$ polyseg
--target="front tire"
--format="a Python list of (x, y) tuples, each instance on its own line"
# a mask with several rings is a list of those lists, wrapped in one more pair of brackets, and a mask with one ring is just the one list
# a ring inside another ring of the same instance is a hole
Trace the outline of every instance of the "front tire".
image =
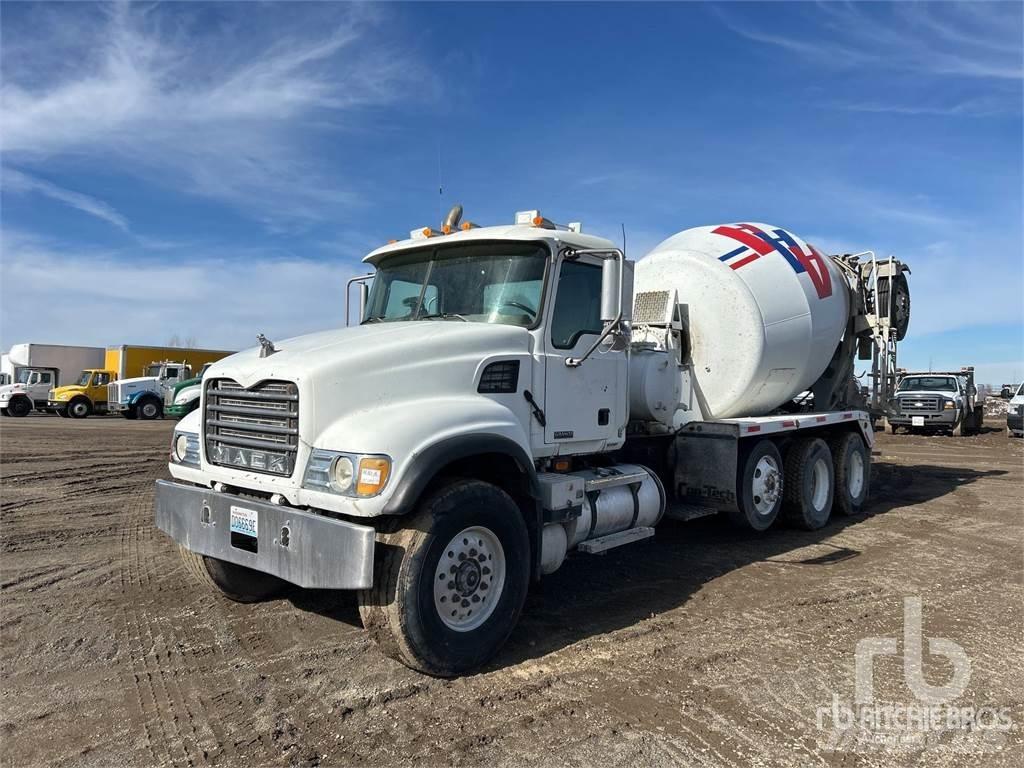
[(491, 659), (504, 643), (519, 619), (528, 588), (531, 561), (528, 532), (520, 510), (509, 494), (490, 484), (474, 480), (459, 480), (446, 485), (426, 498), (412, 517), (396, 521), (396, 530), (379, 534), (373, 588), (359, 592), (359, 607), (364, 626), (385, 654), (418, 671), (446, 678), (468, 672)]
[(154, 420), (162, 417), (162, 405), (154, 398), (146, 398), (137, 404), (135, 410), (139, 419), (146, 420)]
[(749, 451), (743, 460), (738, 480), (738, 502), (739, 510), (730, 510), (728, 514), (730, 521), (737, 526), (759, 532), (767, 529), (773, 524), (781, 509), (783, 497), (783, 461), (777, 448), (771, 440), (760, 440)]
[(834, 509), (842, 515), (856, 515), (862, 512), (870, 490), (870, 477), (871, 471), (870, 454), (861, 436), (854, 432), (847, 432), (830, 440), (829, 446), (832, 454), (835, 486), (834, 501)]
[(92, 412), (92, 406), (90, 401), (84, 397), (74, 399), (70, 402), (67, 408), (67, 412), (70, 417), (78, 419), (87, 418)]
[(796, 441), (787, 454), (785, 462), (784, 511), (787, 518), (793, 525), (808, 530), (819, 530), (828, 522), (833, 504), (834, 473), (832, 458), (827, 444), (819, 438), (804, 438)]
[(8, 415), (21, 418), (27, 416), (33, 407), (27, 397), (19, 396), (10, 400), (6, 410)]
[(253, 603), (271, 598), (283, 591), (286, 583), (277, 577), (241, 566), (201, 555), (179, 546), (179, 551), (187, 572), (196, 581), (235, 602), (244, 603)]

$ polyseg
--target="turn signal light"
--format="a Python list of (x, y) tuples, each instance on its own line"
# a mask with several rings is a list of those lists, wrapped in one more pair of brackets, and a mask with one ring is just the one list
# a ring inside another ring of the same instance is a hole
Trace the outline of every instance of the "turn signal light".
[(385, 486), (390, 472), (390, 461), (385, 458), (363, 457), (359, 462), (356, 490), (357, 496), (374, 496)]

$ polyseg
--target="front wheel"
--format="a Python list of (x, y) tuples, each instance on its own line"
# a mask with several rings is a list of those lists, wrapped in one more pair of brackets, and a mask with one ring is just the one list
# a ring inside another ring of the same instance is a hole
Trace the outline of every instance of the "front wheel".
[(68, 415), (74, 418), (79, 419), (88, 417), (92, 411), (92, 407), (90, 402), (86, 397), (81, 397), (71, 401), (67, 409)]
[(138, 418), (145, 420), (153, 420), (162, 417), (162, 408), (160, 402), (152, 398), (148, 398), (139, 403), (135, 408)]
[(809, 530), (818, 530), (828, 522), (833, 504), (833, 494), (834, 474), (832, 458), (827, 444), (819, 438), (804, 438), (796, 441), (788, 452), (785, 461), (785, 481), (784, 485), (785, 513), (788, 520), (796, 526)]
[(413, 669), (435, 676), (455, 676), (469, 671), (489, 660), (502, 647), (518, 620), (527, 593), (531, 560), (527, 529), (518, 506), (504, 491), (490, 484), (474, 480), (459, 480), (441, 488), (425, 499), (411, 518), (398, 520), (399, 529), (379, 534), (373, 588), (359, 592), (360, 613), (366, 629), (385, 653)]
[(10, 400), (7, 409), (7, 415), (15, 417), (24, 417), (28, 415), (32, 407), (30, 402), (27, 397), (19, 396)]
[(179, 551), (187, 571), (196, 581), (235, 602), (250, 603), (268, 599), (275, 596), (284, 589), (285, 583), (277, 577), (241, 566), (201, 555), (179, 546)]

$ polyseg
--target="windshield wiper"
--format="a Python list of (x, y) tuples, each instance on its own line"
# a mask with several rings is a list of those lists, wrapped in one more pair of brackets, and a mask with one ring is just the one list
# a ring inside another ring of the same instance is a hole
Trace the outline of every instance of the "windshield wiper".
[(459, 313), (440, 312), (427, 315), (423, 315), (418, 318), (419, 320), (434, 319), (449, 319), (456, 318), (464, 322), (471, 322)]
[(383, 322), (384, 318), (381, 316), (372, 316), (362, 321), (361, 325), (362, 324), (366, 324), (374, 322)]

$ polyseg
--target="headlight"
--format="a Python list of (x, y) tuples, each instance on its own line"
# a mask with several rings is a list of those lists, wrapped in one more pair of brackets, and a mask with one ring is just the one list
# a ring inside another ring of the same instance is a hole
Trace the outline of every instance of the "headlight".
[(381, 455), (359, 455), (316, 449), (311, 454), (304, 476), (303, 487), (312, 490), (365, 498), (379, 494), (386, 484), (390, 474), (391, 462), (389, 457)]
[(355, 472), (352, 460), (345, 456), (337, 456), (332, 463), (330, 475), (332, 483), (335, 489), (344, 493), (351, 489)]
[(192, 466), (200, 466), (199, 447), (199, 438), (197, 433), (175, 431), (172, 442), (171, 459), (175, 463)]
[(945, 400), (944, 404), (943, 406), (944, 410), (954, 410), (956, 407), (956, 403), (951, 400)]

